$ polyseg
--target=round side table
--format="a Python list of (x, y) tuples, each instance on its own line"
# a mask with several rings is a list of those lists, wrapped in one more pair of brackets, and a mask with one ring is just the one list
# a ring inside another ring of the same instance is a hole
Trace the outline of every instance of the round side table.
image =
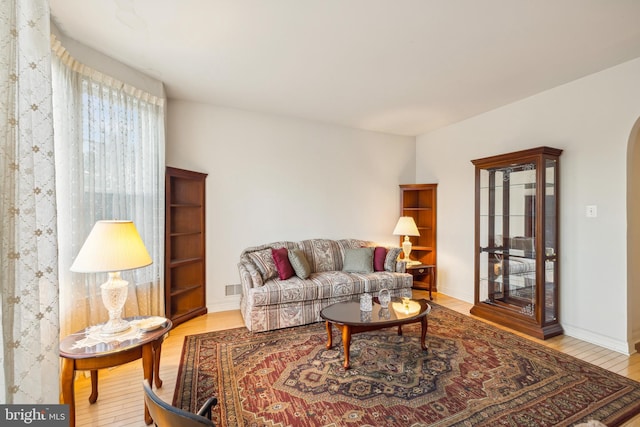
[[(86, 370), (91, 371), (92, 392), (89, 398), (89, 403), (96, 403), (98, 396), (98, 375), (97, 370), (116, 366), (142, 358), (143, 378), (148, 380), (152, 387), (154, 383), (158, 388), (162, 386), (162, 380), (158, 377), (162, 343), (173, 325), (171, 320), (167, 319), (164, 323), (155, 329), (147, 331), (140, 331), (142, 334), (129, 334), (115, 335), (107, 342), (100, 342), (90, 346), (77, 345), (81, 340), (85, 339), (90, 328), (79, 331), (68, 336), (60, 342), (60, 356), (62, 360), (61, 383), (62, 396), (61, 403), (70, 405), (70, 427), (75, 427), (75, 407), (74, 384), (75, 371)], [(137, 316), (124, 319), (135, 324), (135, 323), (154, 316)], [(149, 425), (152, 421), (145, 403), (145, 423)], [(125, 340), (119, 341), (119, 337), (125, 336)]]

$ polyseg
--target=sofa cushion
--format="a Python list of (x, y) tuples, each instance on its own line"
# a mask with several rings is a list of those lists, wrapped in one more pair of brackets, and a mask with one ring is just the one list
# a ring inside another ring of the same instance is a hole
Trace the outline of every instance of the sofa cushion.
[(260, 306), (276, 304), (281, 304), (299, 301), (319, 300), (338, 297), (346, 297), (364, 292), (365, 281), (355, 277), (351, 274), (343, 272), (324, 272), (322, 273), (312, 273), (308, 279), (304, 280), (296, 276), (284, 281), (282, 281), (276, 278), (265, 283), (265, 286), (254, 288), (250, 291), (254, 306)]
[(369, 273), (373, 272), (373, 256), (374, 248), (370, 247), (366, 248), (351, 248), (345, 249), (345, 253), (342, 271), (354, 273)]
[(249, 253), (248, 256), (256, 266), (262, 275), (264, 282), (272, 278), (277, 276), (278, 272), (273, 258), (271, 248), (261, 250)]
[(308, 240), (300, 241), (299, 248), (303, 250), (306, 257), (309, 262), (311, 268), (311, 272), (338, 271), (342, 270), (342, 254), (336, 241), (325, 239), (312, 239)]
[(342, 252), (344, 258), (344, 250), (350, 248), (354, 248), (373, 247), (378, 246), (374, 242), (357, 239), (343, 239), (335, 241)]
[(249, 276), (250, 283), (252, 283), (254, 287), (258, 287), (263, 285), (264, 281), (260, 272), (252, 261), (248, 260), (246, 262), (242, 263), (242, 265)]
[(350, 273), (338, 271), (331, 272), (313, 273), (308, 279), (304, 280), (294, 276), (287, 280), (280, 280), (276, 278), (266, 282), (264, 286), (250, 289), (248, 297), (251, 299), (253, 307), (277, 304), (282, 304), (300, 301), (321, 300), (336, 298), (345, 298), (371, 291), (376, 297), (378, 291), (385, 288), (393, 292), (406, 288), (409, 296), (412, 283), (412, 276), (408, 274), (391, 273), (387, 272), (369, 273)]
[(299, 249), (292, 249), (288, 251), (288, 258), (296, 276), (302, 279), (307, 279), (311, 273), (311, 269), (308, 261), (303, 251)]
[(409, 291), (413, 283), (413, 279), (411, 275), (406, 273), (378, 272), (371, 273), (351, 273), (354, 279), (363, 283), (365, 292), (372, 293), (372, 296), (378, 296), (378, 292), (382, 289), (387, 289), (391, 291), (399, 289), (408, 289)]
[(403, 248), (397, 248), (393, 247), (388, 249), (385, 260), (384, 270), (390, 272), (396, 272), (396, 265), (397, 259), (399, 255)]
[(379, 247), (375, 247), (374, 254), (374, 262), (373, 260), (374, 267), (374, 271), (378, 272), (379, 271), (385, 271), (384, 267), (386, 258), (387, 250), (386, 248), (378, 246)]
[(283, 247), (284, 248), (272, 248), (272, 254), (276, 268), (278, 273), (278, 277), (282, 280), (288, 279), (294, 275), (294, 270), (289, 260), (288, 253), (288, 249)]

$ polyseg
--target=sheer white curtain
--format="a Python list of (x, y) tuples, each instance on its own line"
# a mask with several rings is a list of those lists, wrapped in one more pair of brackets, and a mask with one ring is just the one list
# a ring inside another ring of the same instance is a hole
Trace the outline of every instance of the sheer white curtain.
[(104, 219), (126, 219), (133, 220), (153, 260), (152, 266), (121, 273), (124, 279), (129, 281), (129, 294), (123, 317), (141, 314), (163, 315), (164, 235), (164, 101), (113, 79), (76, 61), (52, 35), (52, 57), (57, 190), (60, 195), (58, 209), (61, 330), (63, 336), (86, 326), (105, 321), (109, 318), (100, 298), (99, 285), (107, 280), (106, 274), (83, 274), (70, 272), (69, 268), (95, 222)]
[(1, 328), (0, 341), (2, 349), (0, 356), (0, 403), (58, 403), (59, 378), (58, 339), (59, 334), (57, 261), (56, 254), (56, 202), (55, 198), (53, 125), (51, 117), (51, 103), (49, 31), (49, 10), (47, 0), (1, 0), (0, 6), (0, 299)]

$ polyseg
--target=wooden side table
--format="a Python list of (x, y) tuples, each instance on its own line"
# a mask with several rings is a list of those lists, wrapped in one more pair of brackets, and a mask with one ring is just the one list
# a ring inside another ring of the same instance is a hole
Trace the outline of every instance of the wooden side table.
[(413, 276), (413, 285), (412, 287), (416, 289), (427, 290), (429, 291), (429, 296), (430, 300), (433, 300), (432, 293), (432, 289), (436, 282), (436, 265), (431, 265), (419, 264), (417, 265), (407, 266), (406, 271)]
[[(75, 427), (75, 406), (74, 383), (75, 372), (81, 370), (91, 370), (92, 393), (89, 398), (89, 403), (96, 403), (98, 396), (98, 377), (97, 370), (116, 366), (142, 358), (143, 378), (148, 380), (151, 386), (155, 383), (158, 388), (162, 386), (162, 380), (158, 377), (162, 343), (172, 326), (172, 322), (167, 318), (165, 323), (156, 329), (144, 333), (140, 336), (117, 342), (117, 335), (108, 343), (102, 342), (89, 347), (75, 345), (86, 337), (88, 328), (70, 335), (60, 342), (60, 356), (62, 360), (61, 383), (62, 396), (61, 403), (70, 405), (70, 427)], [(150, 424), (152, 421), (145, 403), (144, 407), (146, 424)], [(128, 317), (126, 321), (137, 321), (145, 319), (151, 316)]]

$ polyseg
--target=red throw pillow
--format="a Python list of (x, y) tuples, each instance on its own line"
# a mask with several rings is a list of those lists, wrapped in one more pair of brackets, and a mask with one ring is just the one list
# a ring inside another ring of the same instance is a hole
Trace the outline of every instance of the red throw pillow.
[(376, 247), (374, 251), (374, 271), (378, 272), (379, 271), (385, 271), (385, 270), (384, 266), (387, 252), (387, 249), (383, 247)]
[(294, 270), (289, 260), (288, 255), (288, 251), (286, 248), (282, 248), (276, 249), (272, 248), (272, 254), (280, 280), (287, 280), (295, 274)]

